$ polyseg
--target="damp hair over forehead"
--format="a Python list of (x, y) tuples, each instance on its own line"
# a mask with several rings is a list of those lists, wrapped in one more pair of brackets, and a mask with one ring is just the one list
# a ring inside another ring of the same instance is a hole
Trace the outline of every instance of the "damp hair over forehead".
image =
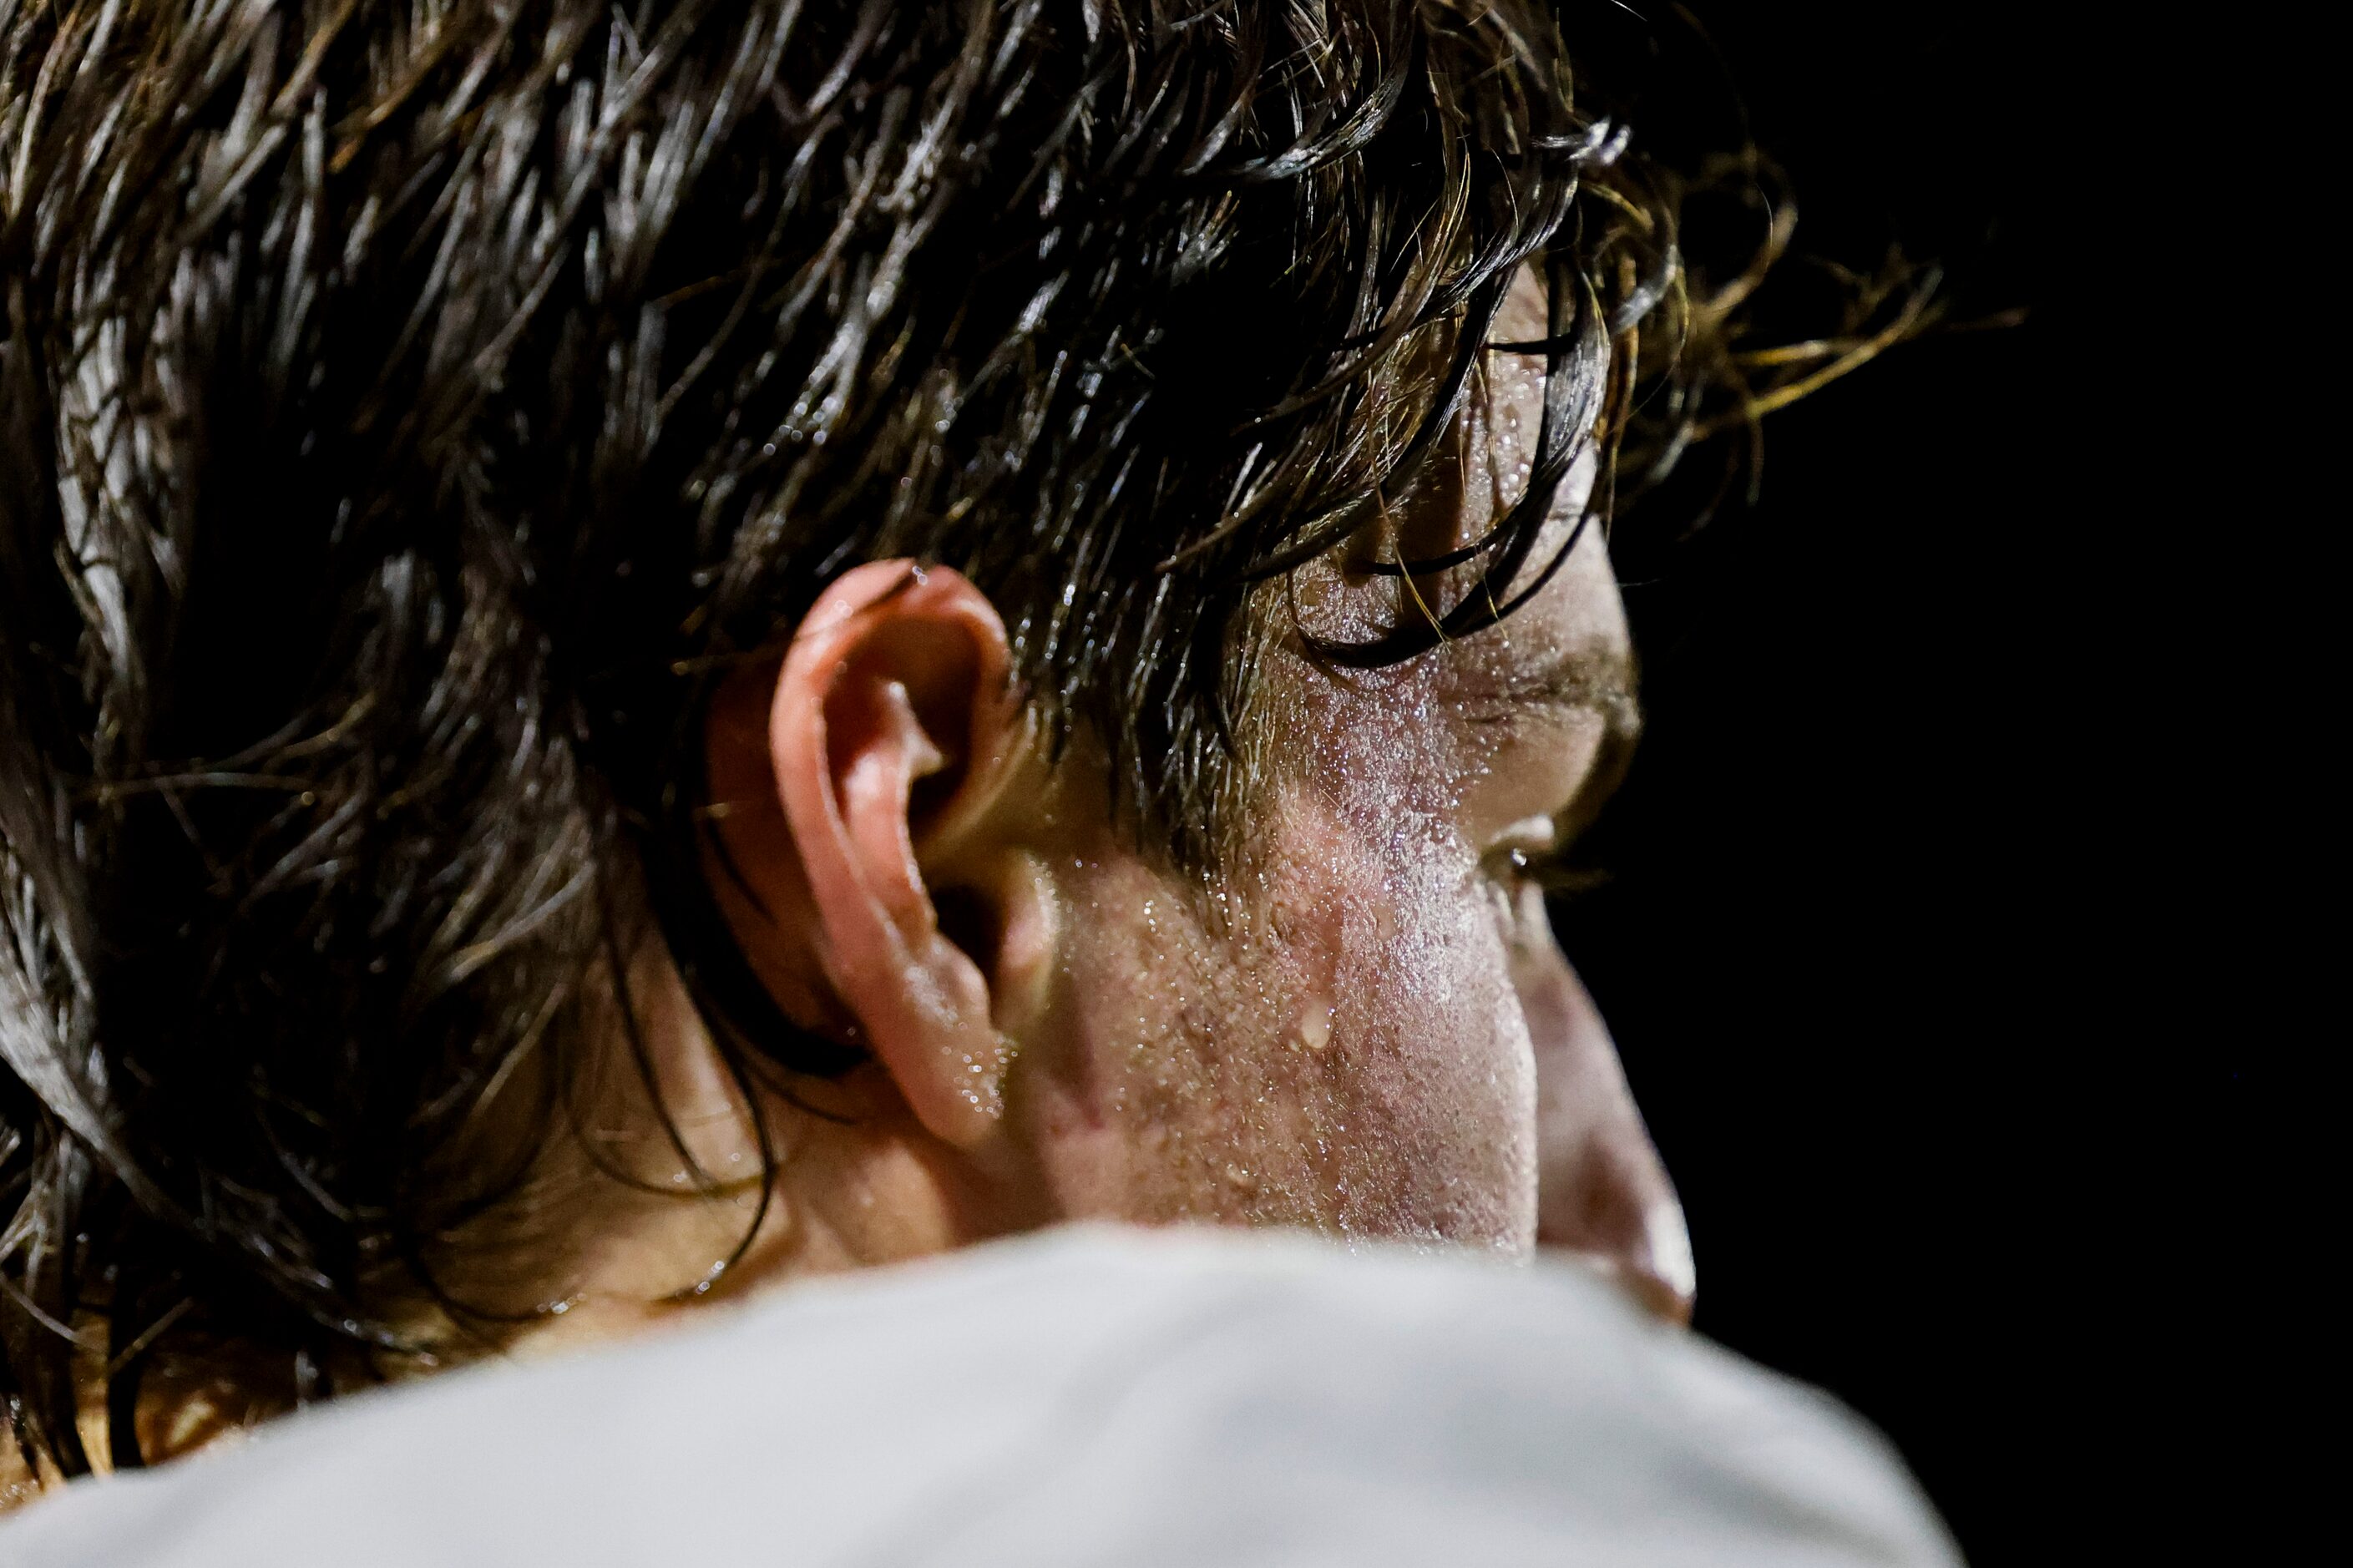
[[(297, 1400), (404, 1342), (383, 1303), (424, 1295), (460, 1327), (497, 1317), (459, 1286), (448, 1238), (509, 1195), (562, 1127), (587, 976), (619, 977), (646, 920), (671, 947), (740, 1086), (841, 1068), (851, 1053), (776, 1016), (718, 929), (696, 868), (702, 706), (713, 680), (787, 633), (824, 585), (859, 561), (904, 555), (965, 572), (1004, 613), (1018, 677), (1054, 737), (1099, 736), (1137, 832), (1180, 864), (1211, 858), (1254, 663), (1255, 589), (1358, 534), (1411, 497), (1493, 352), (1540, 357), (1547, 378), (1529, 489), (1442, 566), (1461, 593), (1369, 642), (1315, 650), (1343, 665), (1394, 662), (1507, 613), (1559, 563), (1535, 542), (1568, 466), (1598, 449), (1607, 510), (1621, 447), (1656, 471), (1710, 424), (1715, 342), (1745, 283), (1707, 297), (1676, 251), (1673, 186), (1585, 96), (1550, 6), (1492, 0), (973, 0), (965, 4), (653, 0), (0, 0), (0, 1393), (27, 1458), (71, 1475), (90, 1466), (75, 1417), (102, 1384), (111, 1462), (136, 1465), (139, 1383), (175, 1344), (233, 1344), (281, 1361)], [(1513, 278), (1530, 266), (1549, 284), (1546, 334), (1497, 348), (1489, 330)], [(523, 1083), (495, 1162), (453, 1160), (500, 1091)]]

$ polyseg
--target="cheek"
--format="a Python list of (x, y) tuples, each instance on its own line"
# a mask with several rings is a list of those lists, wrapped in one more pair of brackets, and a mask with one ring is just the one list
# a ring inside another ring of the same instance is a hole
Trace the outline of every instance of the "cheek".
[(1535, 1219), (1535, 1082), (1529, 1041), (1506, 975), (1497, 923), (1446, 836), (1390, 814), (1381, 833), (1321, 797), (1271, 812), (1265, 857), (1206, 904), (1132, 861), (1113, 858), (1083, 868), (1060, 992), (1064, 1027), (1053, 1047), (1026, 1057), (1018, 1104), (1032, 1133), (1059, 1211), (1152, 1220), (1208, 1218), (1521, 1249), (1532, 1245)]
[(1328, 1008), (1332, 1079), (1354, 1121), (1351, 1135), (1368, 1157), (1359, 1216), (1371, 1229), (1523, 1248), (1532, 1244), (1535, 1196), (1533, 1058), (1525, 1026), (1509, 980), (1493, 900), (1444, 819), (1392, 803), (1369, 821), (1359, 813), (1290, 813), (1294, 844), (1323, 851), (1293, 861), (1289, 887), (1311, 897), (1321, 913), (1289, 948), (1309, 988), (1308, 1008)]

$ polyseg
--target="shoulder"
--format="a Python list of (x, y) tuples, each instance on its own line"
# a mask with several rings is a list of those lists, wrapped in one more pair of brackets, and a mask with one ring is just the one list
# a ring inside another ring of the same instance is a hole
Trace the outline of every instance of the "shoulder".
[(285, 1420), (234, 1453), (74, 1489), (0, 1531), (0, 1563), (107, 1562), (131, 1568), (314, 1562), (322, 1541), (349, 1542), (353, 1563), (660, 1562), (744, 1551), (807, 1563), (1421, 1563), (1469, 1553), (1479, 1562), (1942, 1563), (1954, 1559), (1939, 1528), (1883, 1441), (1832, 1402), (1679, 1331), (1654, 1326), (1581, 1269), (1341, 1247), (1301, 1237), (1082, 1227), (927, 1263), (798, 1287), (674, 1335), (546, 1363), (482, 1368)]

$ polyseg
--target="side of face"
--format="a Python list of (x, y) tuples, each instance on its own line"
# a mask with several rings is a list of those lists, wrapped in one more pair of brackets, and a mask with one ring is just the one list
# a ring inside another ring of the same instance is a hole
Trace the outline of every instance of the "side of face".
[[(1340, 1232), (1526, 1250), (1538, 1232), (1537, 1054), (1514, 975), (1516, 952), (1551, 938), (1514, 884), (1514, 852), (1542, 854), (1615, 737), (1628, 660), (1625, 629), (1599, 531), (1589, 531), (1546, 593), (1502, 626), (1402, 668), (1342, 679), (1287, 645), (1266, 672), (1280, 694), (1256, 719), (1264, 765), (1244, 851), (1211, 879), (1191, 879), (1155, 867), (1107, 834), (1057, 864), (1057, 894), (1067, 912), (1052, 1026), (1014, 1068), (1008, 1101), (1026, 1121), (1060, 1202), (1076, 1213), (1308, 1225)], [(1342, 599), (1381, 595), (1335, 570), (1317, 586), (1327, 622), (1349, 618)]]
[[(1577, 527), (1591, 470), (1564, 485), (1535, 560), (1575, 545), (1544, 591), (1501, 625), (1393, 668), (1356, 674), (1318, 664), (1299, 635), (1360, 639), (1465, 588), (1461, 580), (1405, 583), (1362, 571), (1363, 559), (1434, 554), (1478, 535), (1525, 485), (1541, 413), (1539, 360), (1502, 354), (1489, 359), (1459, 453), (1387, 533), (1371, 530), (1356, 557), (1315, 563), (1290, 585), (1262, 677), (1271, 696), (1250, 718), (1258, 776), (1243, 850), (1218, 876), (1195, 881), (1154, 868), (1106, 836), (1057, 866), (1068, 921), (1053, 1029), (1015, 1068), (1013, 1094), (1061, 1208), (1115, 1215), (1307, 1225), (1333, 1231), (1525, 1251), (1538, 1238), (1541, 1187), (1547, 1237), (1607, 1256), (1673, 1250), (1681, 1222), (1597, 1016), (1553, 942), (1538, 892), (1521, 884), (1518, 863), (1553, 850), (1631, 737), (1631, 646), (1601, 531)], [(1524, 283), (1497, 325), (1502, 342), (1545, 336), (1542, 296)]]
[[(836, 585), (773, 678), (761, 675), (769, 773), (714, 738), (711, 773), (730, 805), (722, 830), (756, 899), (728, 910), (747, 953), (788, 1012), (854, 1034), (876, 1055), (861, 1112), (958, 1178), (955, 1225), (973, 1235), (1073, 1216), (1305, 1226), (1340, 1234), (1525, 1252), (1543, 1237), (1608, 1258), (1672, 1307), (1689, 1284), (1672, 1266), (1682, 1223), (1598, 1018), (1552, 942), (1539, 895), (1520, 884), (1516, 862), (1552, 850), (1629, 737), (1632, 714), (1629, 636), (1601, 531), (1577, 527), (1589, 473), (1567, 483), (1535, 558), (1575, 545), (1541, 592), (1500, 625), (1388, 668), (1349, 673), (1319, 662), (1303, 637), (1362, 638), (1459, 586), (1366, 572), (1362, 556), (1315, 563), (1289, 585), (1245, 727), (1252, 765), (1240, 833), (1213, 872), (1189, 873), (1141, 848), (1084, 739), (1048, 770), (1012, 713), (976, 696), (1005, 657), (992, 611), (955, 574), (877, 564)], [(1538, 361), (1496, 355), (1458, 461), (1369, 550), (1377, 560), (1474, 538), (1525, 482), (1542, 404)], [(1513, 340), (1543, 336), (1541, 301), (1524, 289), (1498, 331)], [(752, 733), (750, 700), (733, 703), (738, 737)]]

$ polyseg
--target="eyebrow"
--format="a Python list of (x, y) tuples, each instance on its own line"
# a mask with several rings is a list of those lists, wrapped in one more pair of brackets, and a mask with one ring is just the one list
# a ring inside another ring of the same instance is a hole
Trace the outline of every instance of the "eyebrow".
[(1470, 713), (1475, 723), (1508, 720), (1510, 710), (1543, 709), (1596, 715), (1604, 726), (1592, 760), (1571, 798), (1553, 814), (1555, 844), (1564, 852), (1589, 826), (1623, 781), (1643, 726), (1643, 714), (1636, 692), (1636, 661), (1628, 648), (1585, 642), (1567, 647), (1535, 669), (1503, 673), (1474, 698), (1493, 713)]
[(1627, 649), (1586, 642), (1564, 649), (1535, 669), (1479, 673), (1480, 688), (1465, 695), (1499, 709), (1526, 707), (1568, 710), (1597, 714), (1610, 729), (1639, 732), (1642, 718), (1636, 690), (1634, 658)]

